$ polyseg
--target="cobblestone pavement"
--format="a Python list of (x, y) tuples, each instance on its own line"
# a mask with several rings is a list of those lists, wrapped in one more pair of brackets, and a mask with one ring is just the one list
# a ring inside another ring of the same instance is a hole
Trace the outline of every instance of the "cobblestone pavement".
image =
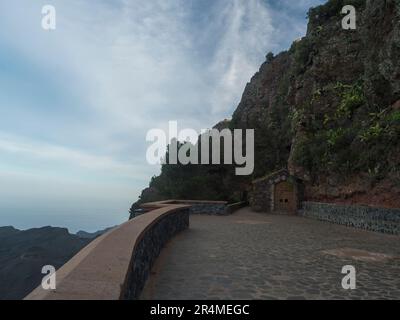
[[(191, 216), (190, 229), (182, 233), (169, 242), (156, 262), (142, 295), (142, 299), (197, 299), (201, 300), (240, 299), (400, 299), (400, 237), (370, 232), (299, 217), (258, 214), (246, 208), (229, 217), (203, 216)], [(344, 265), (353, 265), (357, 272), (357, 290), (344, 290), (341, 284), (344, 276), (341, 272)]]

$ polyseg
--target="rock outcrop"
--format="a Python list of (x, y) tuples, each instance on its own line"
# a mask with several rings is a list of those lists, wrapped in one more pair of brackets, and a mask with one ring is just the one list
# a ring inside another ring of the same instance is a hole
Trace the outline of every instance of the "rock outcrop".
[[(275, 56), (270, 52), (260, 69), (246, 86), (241, 101), (228, 124), (231, 129), (255, 129), (255, 171), (253, 176), (245, 178), (235, 176), (232, 170), (225, 167), (210, 179), (204, 179), (210, 171), (200, 170), (201, 181), (207, 181), (207, 185), (220, 186), (219, 197), (229, 194), (245, 194), (253, 180), (284, 168), (305, 182), (305, 197), (309, 200), (365, 204), (400, 208), (400, 4), (399, 0), (329, 0), (326, 4), (310, 10), (308, 28), (306, 36), (294, 42), (290, 49)], [(357, 30), (343, 30), (341, 9), (346, 5), (353, 5), (357, 12)], [(175, 173), (169, 176), (163, 173), (171, 170), (164, 170), (160, 177), (153, 179), (152, 187), (164, 186), (173, 182)], [(191, 192), (185, 192), (185, 197), (191, 197)], [(199, 194), (194, 189), (192, 194)]]
[[(287, 167), (291, 173), (306, 181), (306, 198), (317, 200), (352, 202), (400, 207), (400, 150), (399, 146), (400, 126), (400, 115), (397, 107), (400, 95), (400, 2), (395, 0), (351, 1), (330, 0), (327, 4), (310, 10), (307, 36), (294, 42), (290, 50), (274, 57), (270, 55), (245, 89), (242, 100), (233, 116), (232, 122), (235, 128), (256, 128), (256, 177)], [(341, 7), (352, 3), (357, 9), (357, 30), (343, 30)]]

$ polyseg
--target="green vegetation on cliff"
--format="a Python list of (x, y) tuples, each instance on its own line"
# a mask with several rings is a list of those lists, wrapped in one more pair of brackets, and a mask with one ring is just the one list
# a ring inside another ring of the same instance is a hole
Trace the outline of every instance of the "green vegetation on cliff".
[[(306, 182), (306, 198), (350, 198), (357, 194), (373, 195), (376, 188), (390, 197), (400, 200), (400, 3), (395, 0), (354, 1), (330, 0), (326, 4), (310, 10), (307, 36), (293, 43), (289, 51), (274, 55), (269, 53), (265, 62), (246, 87), (242, 99), (235, 112), (229, 125), (231, 129), (255, 129), (255, 170), (253, 175), (239, 180), (228, 166), (163, 166), (161, 175), (152, 179), (151, 186), (159, 191), (160, 197), (173, 198), (233, 199), (250, 188), (253, 179), (286, 167), (294, 174)], [(341, 26), (341, 7), (351, 4), (357, 8), (357, 30), (343, 30)], [(376, 196), (376, 204), (386, 204), (386, 200)], [(387, 204), (400, 206), (399, 200)]]

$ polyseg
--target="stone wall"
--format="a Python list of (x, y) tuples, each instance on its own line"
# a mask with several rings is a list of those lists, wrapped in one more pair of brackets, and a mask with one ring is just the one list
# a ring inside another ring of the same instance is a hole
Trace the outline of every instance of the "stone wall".
[(295, 177), (290, 175), (286, 168), (270, 175), (253, 181), (252, 185), (252, 189), (250, 193), (249, 198), (250, 205), (254, 211), (261, 212), (271, 212), (275, 211), (275, 205), (274, 201), (275, 193), (275, 186), (281, 182), (287, 181), (293, 185), (294, 192), (294, 196), (297, 208), (301, 206), (300, 199), (303, 199), (303, 186), (299, 180)]
[(226, 209), (228, 214), (232, 214), (237, 211), (249, 205), (250, 204), (246, 201), (242, 201), (242, 202), (235, 203), (227, 205)]
[(227, 215), (231, 213), (227, 208), (229, 202), (223, 201), (217, 201), (185, 200), (165, 200), (167, 201), (162, 201), (150, 203), (146, 203), (140, 206), (145, 210), (152, 209), (155, 207), (160, 207), (172, 205), (185, 205), (190, 206), (189, 211), (190, 214), (218, 215)]
[(141, 292), (148, 277), (153, 264), (166, 243), (176, 234), (189, 227), (189, 207), (185, 205), (170, 204), (155, 209), (145, 214), (130, 220), (102, 235), (94, 240), (57, 271), (57, 290), (46, 290), (40, 285), (27, 296), (25, 300), (104, 300), (137, 299)]
[(273, 186), (268, 179), (261, 179), (253, 182), (253, 188), (250, 194), (249, 200), (251, 206), (254, 211), (261, 212), (270, 212), (272, 207), (273, 195)]
[(228, 213), (226, 204), (215, 204), (209, 203), (211, 204), (203, 203), (190, 203), (191, 207), (189, 208), (190, 214), (196, 214), (217, 215), (225, 215), (230, 214)]
[(127, 280), (125, 281), (125, 285), (121, 292), (121, 299), (130, 300), (138, 299), (149, 276), (152, 267), (161, 250), (164, 246), (173, 236), (189, 227), (189, 208), (184, 208), (176, 210), (177, 211), (164, 217), (146, 231), (140, 241), (134, 249), (132, 258), (128, 272)]
[(400, 209), (391, 209), (363, 206), (357, 206), (307, 202), (303, 202), (303, 209), (300, 214), (305, 217), (312, 218), (320, 220), (348, 226), (377, 232), (398, 235), (400, 234)]

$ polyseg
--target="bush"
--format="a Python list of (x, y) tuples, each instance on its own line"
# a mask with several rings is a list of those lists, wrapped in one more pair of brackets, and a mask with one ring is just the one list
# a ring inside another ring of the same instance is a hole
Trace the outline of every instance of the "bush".
[(319, 23), (331, 17), (341, 16), (341, 12), (342, 8), (346, 5), (352, 5), (358, 8), (363, 8), (366, 4), (366, 0), (329, 0), (326, 4), (310, 9), (308, 13), (308, 16), (312, 24)]
[(312, 62), (312, 57), (314, 49), (314, 44), (313, 42), (310, 38), (306, 37), (301, 40), (293, 44), (293, 46), (295, 63), (295, 69), (297, 74), (304, 73), (304, 70), (305, 72), (307, 66)]
[(340, 15), (341, 10), (344, 6), (343, 2), (345, 2), (342, 0), (329, 0), (326, 4), (313, 8), (310, 9), (308, 13), (308, 17), (313, 25), (315, 21), (315, 23), (319, 23), (325, 20), (330, 17)]
[(380, 139), (383, 135), (386, 129), (382, 127), (381, 127), (380, 123), (376, 123), (362, 132), (359, 136), (360, 140), (365, 143), (367, 143)]
[[(362, 151), (357, 147), (357, 139), (361, 126), (361, 120), (364, 116), (365, 110), (357, 112), (362, 106), (366, 105), (366, 100), (364, 94), (363, 86), (360, 81), (352, 85), (347, 85), (339, 83), (315, 90), (310, 98), (311, 102), (311, 106), (316, 103), (320, 106), (322, 97), (327, 95), (332, 96), (337, 96), (337, 107), (333, 109), (332, 114), (320, 113), (304, 108), (294, 111), (291, 117), (295, 128), (301, 123), (307, 134), (307, 139), (302, 139), (297, 142), (294, 155), (294, 159), (296, 163), (306, 168), (316, 176), (320, 174), (337, 173), (355, 173), (359, 168), (359, 155)], [(353, 121), (353, 116), (358, 118)]]
[(266, 55), (266, 59), (267, 63), (271, 63), (272, 62), (274, 58), (274, 54), (271, 52), (270, 52)]
[(336, 113), (336, 118), (338, 119), (342, 118), (351, 119), (356, 109), (362, 106), (366, 101), (362, 85), (358, 83), (354, 85), (350, 86), (348, 85), (344, 85), (339, 83), (336, 87), (337, 90), (341, 91), (341, 101)]
[(379, 113), (371, 113), (370, 116), (371, 118), (370, 125), (362, 130), (359, 135), (359, 139), (363, 142), (367, 144), (373, 142), (378, 142), (385, 143), (389, 141), (397, 143), (399, 142), (400, 130), (400, 111), (394, 111), (389, 113), (385, 110)]

